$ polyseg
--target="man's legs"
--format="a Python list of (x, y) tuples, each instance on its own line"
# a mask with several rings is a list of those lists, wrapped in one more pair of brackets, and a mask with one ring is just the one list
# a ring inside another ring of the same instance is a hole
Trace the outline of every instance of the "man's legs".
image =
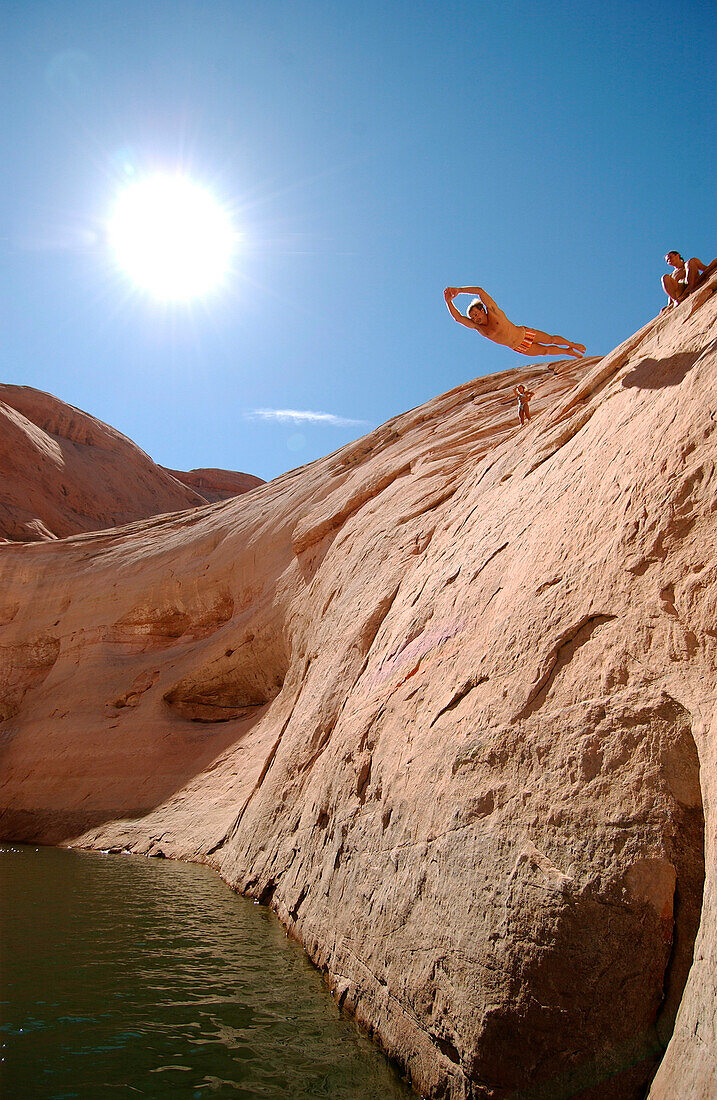
[(694, 257), (687, 261), (686, 266), (687, 293), (691, 292), (695, 287), (706, 267), (698, 258)]
[(530, 356), (557, 355), (564, 357), (573, 357), (578, 359), (583, 358), (584, 353), (576, 350), (576, 347), (572, 346), (545, 345), (534, 342), (523, 354)]
[[(535, 330), (535, 338), (527, 349), (521, 349), (523, 355), (531, 356), (552, 354), (582, 358), (586, 350), (584, 345), (572, 343), (559, 336), (552, 336), (539, 330)], [(562, 341), (562, 343), (552, 343), (552, 341)]]
[(569, 349), (576, 349), (583, 354), (586, 349), (584, 345), (570, 341), (563, 337), (558, 335), (551, 335), (546, 333), (541, 330), (533, 330), (535, 334), (534, 344), (561, 345)]
[(684, 297), (687, 292), (685, 286), (676, 279), (674, 275), (667, 274), (662, 277), (662, 286), (671, 303), (677, 304)]

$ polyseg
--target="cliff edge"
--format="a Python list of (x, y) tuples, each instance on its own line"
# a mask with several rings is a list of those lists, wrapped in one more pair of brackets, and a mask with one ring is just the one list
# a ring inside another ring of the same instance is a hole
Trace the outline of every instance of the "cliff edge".
[[(0, 834), (9, 839), (80, 845), (207, 861), (238, 889), (270, 905), (326, 974), (339, 1002), (356, 1013), (424, 1095), (436, 1098), (635, 1098), (704, 1097), (717, 1094), (715, 830), (717, 715), (717, 458), (715, 278), (678, 308), (659, 316), (605, 358), (511, 371), (465, 384), (329, 456), (235, 499), (113, 530), (0, 550)], [(519, 430), (511, 390), (521, 380), (537, 391), (532, 424)]]

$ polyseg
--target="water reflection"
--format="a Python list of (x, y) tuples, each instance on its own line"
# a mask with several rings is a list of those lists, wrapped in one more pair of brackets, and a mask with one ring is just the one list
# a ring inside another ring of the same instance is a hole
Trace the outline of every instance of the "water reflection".
[(108, 1095), (197, 1098), (212, 1095), (253, 1098), (332, 1098), (336, 1100), (405, 1100), (412, 1095), (382, 1056), (336, 1008), (321, 979), (296, 944), (288, 940), (271, 913), (233, 894), (209, 869), (179, 863), (6, 845), (0, 852), (1, 983), (0, 1022), (0, 1092), (7, 1097), (91, 1098)]

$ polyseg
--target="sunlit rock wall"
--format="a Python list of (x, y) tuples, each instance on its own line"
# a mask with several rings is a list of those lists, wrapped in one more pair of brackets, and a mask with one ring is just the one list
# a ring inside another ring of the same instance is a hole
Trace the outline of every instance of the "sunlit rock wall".
[[(708, 1097), (717, 1089), (715, 1014), (715, 758), (717, 627), (715, 340), (715, 282), (601, 359), (522, 369), (474, 381), (390, 422), (358, 442), (231, 502), (52, 544), (4, 547), (0, 556), (0, 805), (3, 836), (205, 860), (238, 888), (270, 904), (327, 975), (333, 989), (428, 1097), (642, 1097), (668, 1043), (652, 1098)], [(521, 380), (536, 390), (533, 423), (519, 429), (511, 390)]]

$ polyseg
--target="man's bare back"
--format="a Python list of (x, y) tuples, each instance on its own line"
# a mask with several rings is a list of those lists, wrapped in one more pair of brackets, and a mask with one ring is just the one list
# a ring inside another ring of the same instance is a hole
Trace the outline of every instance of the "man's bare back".
[[(453, 319), (465, 326), (474, 329), (491, 340), (521, 353), (532, 356), (550, 354), (566, 355), (579, 358), (585, 354), (585, 346), (568, 340), (560, 336), (550, 335), (538, 329), (529, 329), (524, 326), (518, 326), (512, 323), (482, 287), (465, 287), (459, 288), (447, 287), (444, 292), (444, 298)], [(478, 295), (470, 304), (466, 315), (461, 314), (455, 306), (453, 300), (460, 293), (468, 293)]]

